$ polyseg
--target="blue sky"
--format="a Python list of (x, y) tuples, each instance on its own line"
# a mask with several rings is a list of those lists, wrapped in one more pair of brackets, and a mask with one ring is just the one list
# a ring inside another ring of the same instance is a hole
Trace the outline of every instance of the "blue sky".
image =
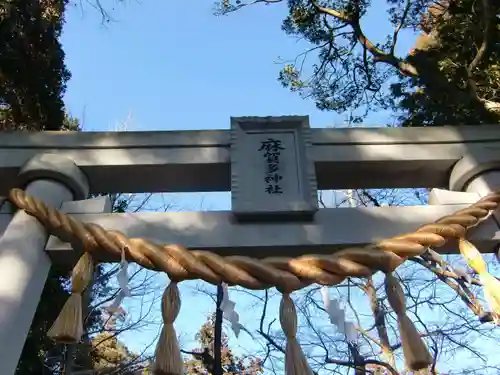
[[(102, 27), (100, 14), (84, 1), (82, 10), (78, 5), (69, 10), (62, 40), (66, 55), (66, 62), (72, 73), (65, 98), (66, 105), (72, 115), (79, 118), (86, 131), (109, 131), (128, 119), (128, 130), (228, 129), (230, 116), (309, 115), (313, 127), (341, 126), (345, 122), (346, 115), (318, 111), (312, 102), (304, 100), (280, 86), (277, 80), (280, 65), (275, 63), (279, 57), (291, 59), (304, 50), (307, 45), (285, 35), (281, 29), (281, 22), (286, 13), (286, 4), (250, 7), (225, 17), (214, 17), (212, 1), (128, 1), (121, 3), (111, 1), (102, 1), (110, 10), (115, 21)], [(188, 287), (182, 287), (183, 308), (176, 325), (188, 349), (193, 347), (192, 339), (207, 314), (214, 309), (208, 297), (195, 296)], [(192, 210), (203, 209), (229, 209), (229, 193), (173, 197), (178, 208)], [(362, 26), (373, 41), (382, 42), (389, 31), (384, 6), (373, 6)], [(144, 330), (122, 336), (131, 349), (138, 351), (150, 341), (155, 332)], [(244, 323), (254, 321), (258, 315), (250, 313), (245, 296), (239, 296), (237, 308)], [(382, 124), (388, 119), (386, 113), (374, 113), (369, 116), (364, 126)], [(231, 341), (243, 351), (252, 349), (252, 340), (244, 336), (237, 342), (231, 334)], [(402, 35), (399, 44), (399, 51), (408, 51), (414, 40), (413, 35)], [(140, 308), (140, 299), (130, 299), (125, 305), (133, 316)], [(166, 281), (159, 277), (157, 294), (161, 294)], [(277, 304), (273, 302), (271, 315), (277, 316)]]
[[(159, 130), (184, 129), (228, 129), (230, 116), (258, 115), (306, 114), (310, 116), (312, 126), (323, 127), (343, 123), (345, 116), (316, 110), (313, 102), (301, 100), (296, 94), (284, 90), (276, 80), (280, 66), (275, 63), (279, 57), (292, 59), (308, 45), (285, 35), (281, 30), (281, 22), (286, 12), (285, 4), (249, 7), (225, 17), (213, 17), (211, 0), (187, 3), (176, 1), (130, 1), (117, 5), (111, 13), (116, 21), (104, 27), (100, 25), (100, 15), (83, 0), (83, 10), (77, 6), (69, 10), (62, 40), (67, 57), (67, 64), (73, 75), (65, 99), (68, 108), (73, 115), (82, 119), (87, 130), (107, 130), (131, 112), (135, 129)], [(364, 25), (366, 32), (375, 41), (383, 42), (388, 30), (387, 17), (383, 8), (374, 7)], [(402, 37), (399, 43), (401, 51), (408, 51), (414, 38)], [(374, 123), (383, 121), (386, 116), (373, 114), (368, 122)]]

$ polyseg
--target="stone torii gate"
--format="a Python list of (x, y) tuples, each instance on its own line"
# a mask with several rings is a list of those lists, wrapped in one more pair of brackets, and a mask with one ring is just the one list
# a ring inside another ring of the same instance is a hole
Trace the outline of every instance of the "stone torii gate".
[[(8, 196), (10, 189), (19, 187), (42, 202), (84, 223), (94, 223), (107, 230), (119, 231), (129, 238), (140, 237), (155, 243), (178, 243), (191, 250), (203, 250), (224, 256), (281, 257), (297, 257), (308, 254), (328, 254), (346, 248), (360, 248), (381, 239), (409, 232), (466, 208), (500, 187), (500, 128), (496, 126), (477, 126), (426, 128), (386, 128), (310, 129), (308, 117), (287, 116), (283, 117), (249, 117), (231, 118), (231, 130), (101, 133), (97, 132), (73, 133), (66, 132), (6, 133), (0, 135), (0, 195)], [(14, 372), (51, 265), (57, 261), (73, 266), (84, 251), (78, 243), (65, 242), (50, 234), (38, 219), (22, 210), (17, 211), (5, 197), (0, 203), (0, 375), (10, 375)], [(232, 210), (213, 212), (184, 212), (112, 214), (108, 198), (86, 199), (89, 193), (206, 192), (231, 190)], [(428, 206), (332, 208), (318, 210), (317, 189), (414, 188), (432, 188)], [(482, 252), (495, 252), (500, 238), (498, 211), (469, 231), (468, 238)], [(457, 243), (448, 243), (438, 249), (440, 253), (458, 253)], [(101, 261), (117, 260), (113, 254), (102, 254)]]

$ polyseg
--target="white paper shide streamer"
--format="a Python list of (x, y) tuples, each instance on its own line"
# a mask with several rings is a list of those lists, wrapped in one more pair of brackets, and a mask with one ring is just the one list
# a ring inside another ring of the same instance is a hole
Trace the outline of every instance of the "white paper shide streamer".
[(223, 313), (223, 317), (231, 323), (231, 327), (236, 337), (238, 337), (240, 332), (241, 326), (239, 322), (239, 316), (235, 309), (235, 303), (229, 299), (228, 288), (227, 284), (222, 283), (223, 292), (223, 296), (222, 301), (219, 307)]
[(120, 289), (120, 290), (111, 305), (108, 306), (106, 310), (112, 314), (117, 313), (122, 311), (120, 306), (122, 302), (125, 297), (129, 297), (131, 294), (128, 285), (129, 278), (128, 273), (128, 263), (125, 258), (125, 252), (123, 248), (121, 256), (120, 267), (117, 275), (117, 279)]
[(348, 342), (355, 342), (357, 339), (357, 332), (354, 324), (345, 320), (345, 314), (344, 310), (340, 308), (339, 302), (335, 299), (331, 299), (329, 293), (328, 287), (325, 286), (321, 287), (321, 292), (325, 309), (329, 316), (331, 323), (336, 326), (339, 332), (345, 335)]
[(472, 278), (471, 277), (464, 269), (460, 268), (456, 268), (450, 267), (452, 272), (453, 272), (458, 276), (470, 284), (472, 282)]

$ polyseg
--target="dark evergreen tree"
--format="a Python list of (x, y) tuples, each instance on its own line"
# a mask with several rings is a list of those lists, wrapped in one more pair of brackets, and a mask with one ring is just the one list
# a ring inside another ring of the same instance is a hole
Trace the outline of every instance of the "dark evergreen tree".
[(70, 75), (64, 64), (64, 54), (59, 40), (64, 20), (64, 9), (67, 4), (67, 0), (3, 0), (0, 11), (0, 130), (59, 130), (65, 127), (65, 117), (64, 106), (62, 98)]

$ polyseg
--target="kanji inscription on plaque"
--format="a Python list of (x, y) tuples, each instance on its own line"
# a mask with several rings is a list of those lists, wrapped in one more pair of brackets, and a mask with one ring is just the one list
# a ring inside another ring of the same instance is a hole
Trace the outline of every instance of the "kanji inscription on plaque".
[(231, 119), (231, 151), (232, 209), (236, 216), (244, 217), (255, 216), (279, 216), (296, 215), (312, 216), (317, 209), (317, 189), (313, 163), (310, 156), (310, 131), (307, 117), (297, 116), (288, 116), (284, 117), (243, 117)]

